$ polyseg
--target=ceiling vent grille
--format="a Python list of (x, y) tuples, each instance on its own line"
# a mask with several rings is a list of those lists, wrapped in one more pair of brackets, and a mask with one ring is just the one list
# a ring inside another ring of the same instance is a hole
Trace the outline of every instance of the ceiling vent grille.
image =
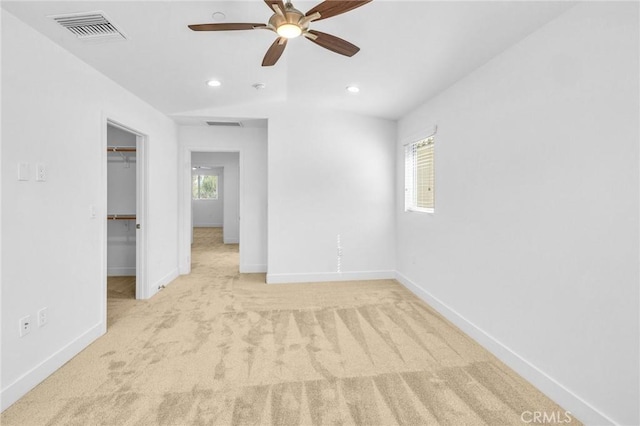
[(240, 122), (236, 122), (216, 121), (206, 121), (206, 123), (210, 126), (217, 126), (236, 127), (242, 127), (242, 123)]
[(126, 39), (124, 32), (115, 26), (105, 14), (101, 11), (89, 12), (50, 16), (49, 17), (65, 28), (66, 28), (78, 38), (84, 40), (109, 39)]

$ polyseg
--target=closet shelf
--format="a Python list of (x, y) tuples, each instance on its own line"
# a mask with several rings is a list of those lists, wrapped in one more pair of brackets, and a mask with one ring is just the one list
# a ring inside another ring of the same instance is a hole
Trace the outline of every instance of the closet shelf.
[(111, 146), (107, 146), (107, 152), (136, 152), (136, 147), (125, 147)]
[(110, 220), (136, 220), (136, 215), (134, 214), (114, 214), (112, 215), (107, 215), (107, 219)]

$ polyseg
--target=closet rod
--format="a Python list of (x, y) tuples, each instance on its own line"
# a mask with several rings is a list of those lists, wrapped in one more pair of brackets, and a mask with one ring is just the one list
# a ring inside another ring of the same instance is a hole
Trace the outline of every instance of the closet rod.
[(108, 146), (107, 149), (108, 152), (136, 152), (136, 147), (122, 147), (112, 146)]
[(136, 215), (129, 215), (125, 214), (119, 215), (116, 214), (112, 215), (107, 215), (107, 219), (110, 220), (134, 220), (136, 219)]

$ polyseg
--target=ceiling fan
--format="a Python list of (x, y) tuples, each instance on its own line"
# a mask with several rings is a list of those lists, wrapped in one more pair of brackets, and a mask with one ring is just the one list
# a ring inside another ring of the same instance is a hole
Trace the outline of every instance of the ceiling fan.
[(286, 4), (281, 0), (264, 0), (268, 7), (274, 12), (267, 24), (257, 23), (217, 23), (188, 25), (192, 31), (224, 31), (243, 30), (266, 29), (276, 32), (279, 36), (267, 51), (261, 66), (273, 66), (281, 56), (286, 46), (288, 39), (297, 37), (301, 35), (322, 47), (342, 55), (350, 57), (356, 54), (360, 49), (356, 46), (344, 40), (332, 35), (318, 31), (309, 29), (311, 22), (329, 18), (353, 10), (370, 2), (373, 0), (326, 0), (314, 7), (305, 14), (294, 8), (289, 0)]

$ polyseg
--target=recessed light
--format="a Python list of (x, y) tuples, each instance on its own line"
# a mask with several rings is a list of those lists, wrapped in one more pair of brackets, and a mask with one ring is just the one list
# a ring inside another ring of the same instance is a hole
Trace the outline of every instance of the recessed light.
[(207, 80), (207, 85), (211, 87), (217, 87), (221, 86), (221, 82), (217, 80), (209, 80), (208, 82)]
[(222, 12), (221, 12), (217, 11), (219, 12), (214, 12), (212, 15), (213, 20), (219, 22), (223, 21), (226, 19), (226, 15)]
[(357, 93), (361, 90), (356, 86), (350, 85), (346, 87), (346, 90), (351, 93)]

